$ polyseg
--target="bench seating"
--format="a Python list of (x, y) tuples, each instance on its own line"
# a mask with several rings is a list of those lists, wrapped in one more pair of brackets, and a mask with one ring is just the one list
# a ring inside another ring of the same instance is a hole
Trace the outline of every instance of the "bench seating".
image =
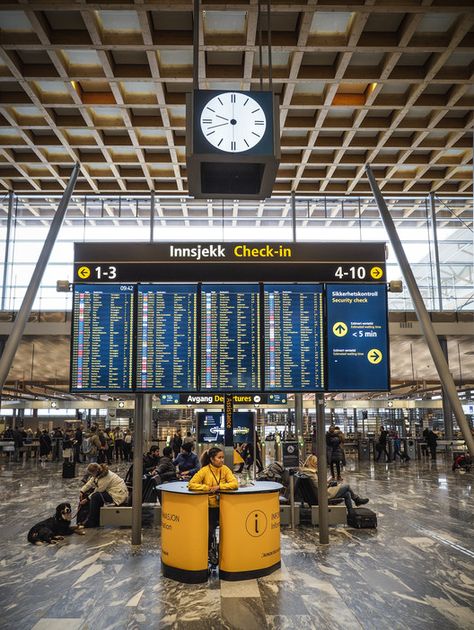
[[(105, 505), (100, 508), (100, 526), (125, 527), (132, 527), (132, 507), (126, 506)], [(160, 525), (161, 521), (161, 505), (154, 503), (146, 503), (142, 505), (142, 509), (149, 509), (153, 510), (153, 526), (156, 527)]]
[[(328, 505), (328, 525), (347, 524), (347, 513), (345, 504), (340, 505)], [(319, 526), (319, 506), (311, 506), (311, 524)]]

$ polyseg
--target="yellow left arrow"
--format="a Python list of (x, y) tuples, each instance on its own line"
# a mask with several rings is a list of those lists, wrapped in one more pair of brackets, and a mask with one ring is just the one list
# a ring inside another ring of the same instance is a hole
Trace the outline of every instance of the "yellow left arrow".
[(83, 266), (79, 268), (77, 272), (78, 276), (82, 279), (86, 279), (90, 277), (91, 272), (89, 268), (87, 266)]

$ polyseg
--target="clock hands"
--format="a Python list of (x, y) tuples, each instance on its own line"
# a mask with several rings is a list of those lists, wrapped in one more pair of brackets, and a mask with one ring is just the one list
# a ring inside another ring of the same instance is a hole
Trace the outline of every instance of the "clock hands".
[(222, 123), (208, 127), (208, 130), (217, 128), (218, 127), (224, 126), (228, 123)]
[(267, 124), (264, 111), (258, 102), (249, 96), (236, 92), (227, 92), (211, 98), (202, 110), (200, 120), (201, 132), (208, 142), (215, 148), (228, 153), (240, 153), (250, 150), (260, 142), (266, 130)]

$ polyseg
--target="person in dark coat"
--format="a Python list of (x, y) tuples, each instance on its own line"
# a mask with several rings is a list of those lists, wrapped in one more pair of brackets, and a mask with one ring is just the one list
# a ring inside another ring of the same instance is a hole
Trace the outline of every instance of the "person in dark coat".
[(342, 441), (340, 436), (335, 432), (335, 427), (331, 426), (326, 436), (327, 452), (327, 456), (331, 471), (331, 476), (332, 480), (336, 479), (335, 471), (337, 474), (337, 481), (342, 481), (341, 470), (341, 466), (344, 459), (344, 454), (342, 448)]
[(180, 452), (183, 442), (181, 435), (181, 430), (177, 429), (174, 436), (173, 437), (170, 445), (173, 451), (175, 459), (176, 458), (177, 458)]
[(51, 438), (48, 433), (46, 429), (42, 431), (39, 440), (39, 453), (41, 462), (44, 463), (49, 455), (52, 451), (52, 443)]
[(391, 462), (391, 460), (387, 447), (388, 431), (382, 425), (380, 428), (380, 433), (379, 438), (377, 444), (377, 456), (376, 461), (379, 462), (382, 452), (385, 452), (387, 462)]
[(438, 438), (431, 428), (427, 433), (425, 438), (426, 442), (431, 454), (431, 459), (436, 462), (436, 458), (437, 442)]
[(79, 425), (75, 430), (74, 439), (74, 463), (81, 463), (81, 449), (83, 441), (83, 434), (82, 429)]
[(192, 443), (188, 442), (182, 445), (182, 452), (173, 461), (173, 465), (178, 467), (181, 478), (190, 478), (201, 468), (197, 455), (193, 451), (193, 447)]
[(164, 483), (177, 480), (176, 468), (173, 464), (172, 460), (172, 456), (173, 452), (171, 447), (168, 446), (163, 449), (163, 454), (160, 460), (158, 465), (155, 469), (154, 473), (156, 481), (160, 483)]

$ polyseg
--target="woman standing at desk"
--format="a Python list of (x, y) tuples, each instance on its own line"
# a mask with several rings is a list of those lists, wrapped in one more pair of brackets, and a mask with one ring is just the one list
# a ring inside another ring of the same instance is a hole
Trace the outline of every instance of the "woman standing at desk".
[[(224, 463), (224, 452), (218, 447), (212, 447), (202, 455), (202, 468), (193, 476), (189, 483), (189, 490), (196, 491), (205, 491), (209, 492), (209, 530), (208, 547), (210, 551), (212, 543), (219, 520), (219, 490), (234, 490), (238, 489), (238, 481), (232, 472)], [(211, 564), (217, 564), (217, 558), (210, 558)]]

